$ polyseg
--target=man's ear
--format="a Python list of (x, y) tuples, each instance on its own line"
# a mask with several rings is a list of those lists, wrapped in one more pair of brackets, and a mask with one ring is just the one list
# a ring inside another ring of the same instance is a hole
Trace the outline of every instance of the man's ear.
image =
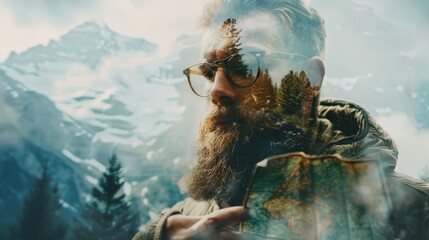
[(304, 70), (308, 77), (313, 87), (321, 88), (323, 81), (325, 73), (325, 68), (323, 60), (319, 57), (315, 56), (306, 61), (308, 62), (306, 64), (305, 70)]

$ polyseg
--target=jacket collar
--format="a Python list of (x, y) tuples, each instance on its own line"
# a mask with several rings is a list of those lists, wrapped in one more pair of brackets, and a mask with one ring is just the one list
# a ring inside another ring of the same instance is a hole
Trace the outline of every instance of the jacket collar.
[(321, 101), (318, 110), (318, 123), (315, 144), (319, 146), (315, 149), (317, 154), (330, 154), (337, 153), (347, 159), (354, 160), (356, 159), (381, 160), (382, 166), (392, 172), (396, 165), (398, 151), (396, 145), (389, 135), (375, 121), (366, 110), (356, 104), (340, 100), (335, 100), (330, 99)]

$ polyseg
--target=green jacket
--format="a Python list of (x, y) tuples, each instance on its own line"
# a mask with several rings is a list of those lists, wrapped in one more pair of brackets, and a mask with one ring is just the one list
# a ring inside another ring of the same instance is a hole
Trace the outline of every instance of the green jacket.
[[(319, 119), (317, 139), (318, 146), (317, 153), (324, 154), (339, 154), (346, 159), (379, 159), (385, 172), (387, 185), (390, 193), (394, 213), (392, 217), (395, 234), (401, 239), (429, 239), (429, 186), (422, 181), (393, 171), (396, 165), (398, 153), (395, 143), (390, 137), (363, 108), (353, 103), (337, 100), (322, 100), (319, 107)], [(187, 198), (161, 214), (158, 220), (154, 222), (150, 226), (136, 234), (133, 240), (154, 239), (163, 239), (162, 230), (167, 218), (174, 214), (181, 214), (193, 216), (205, 215), (219, 209), (219, 207), (214, 201), (198, 202), (190, 198)]]

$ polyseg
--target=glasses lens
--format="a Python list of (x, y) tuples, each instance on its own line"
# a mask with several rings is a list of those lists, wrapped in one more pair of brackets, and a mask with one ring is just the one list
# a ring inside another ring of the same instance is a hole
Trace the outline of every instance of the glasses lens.
[(246, 87), (252, 85), (256, 80), (259, 74), (259, 66), (257, 57), (251, 54), (246, 53), (240, 54), (235, 55), (228, 60), (227, 65), (227, 70), (230, 77), (234, 84), (240, 87)]
[(215, 72), (210, 64), (203, 63), (201, 64), (194, 65), (188, 68), (189, 72), (189, 82), (193, 91), (198, 95), (204, 97), (209, 95), (209, 92), (213, 82)]

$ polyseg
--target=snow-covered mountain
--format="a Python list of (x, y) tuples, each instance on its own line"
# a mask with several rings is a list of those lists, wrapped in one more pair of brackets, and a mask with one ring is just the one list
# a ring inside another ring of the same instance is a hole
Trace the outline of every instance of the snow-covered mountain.
[(93, 138), (100, 141), (136, 145), (142, 144), (142, 139), (158, 133), (164, 130), (183, 113), (184, 107), (177, 105), (178, 94), (173, 85), (183, 79), (170, 79), (161, 83), (154, 81), (159, 76), (158, 62), (147, 63), (154, 60), (154, 53), (156, 46), (142, 39), (133, 39), (122, 36), (114, 32), (104, 25), (93, 22), (87, 22), (77, 27), (57, 40), (53, 40), (46, 46), (36, 46), (21, 54), (12, 54), (1, 67), (8, 76), (19, 81), (27, 88), (45, 95), (54, 101), (60, 110), (77, 119), (83, 121), (100, 130)]
[[(0, 67), (9, 77), (22, 83), (23, 87), (49, 97), (55, 104), (58, 109), (67, 115), (71, 116), (85, 126), (81, 131), (75, 131), (76, 135), (88, 135), (94, 144), (101, 143), (108, 143), (116, 145), (125, 145), (134, 148), (150, 143), (150, 139), (169, 128), (173, 123), (181, 119), (186, 107), (178, 103), (179, 95), (175, 85), (184, 83), (184, 76), (176, 75), (182, 71), (177, 71), (175, 76), (168, 73), (172, 66), (173, 59), (162, 59), (155, 55), (156, 46), (142, 39), (133, 39), (122, 36), (114, 32), (104, 25), (93, 22), (86, 22), (62, 36), (57, 40), (53, 40), (46, 46), (36, 46), (21, 54), (12, 54)], [(65, 150), (80, 158), (92, 159), (100, 157), (94, 149), (76, 152), (64, 146)]]
[[(34, 178), (39, 175), (42, 164), (48, 160), (54, 180), (58, 183), (64, 206), (73, 214), (89, 196), (89, 190), (97, 181), (110, 155), (116, 152), (123, 165), (126, 179), (125, 192), (137, 197), (146, 211), (143, 217), (147, 220), (149, 212), (157, 212), (180, 197), (176, 183), (188, 162), (193, 131), (190, 127), (197, 126), (198, 105), (193, 104), (196, 97), (191, 94), (181, 70), (188, 64), (182, 59), (192, 57), (198, 52), (194, 36), (184, 36), (177, 40), (177, 47), (166, 56), (159, 56), (156, 46), (143, 39), (128, 38), (113, 31), (105, 25), (94, 22), (86, 22), (45, 46), (39, 45), (19, 54), (12, 53), (0, 67), (0, 149), (3, 154), (1, 160), (2, 172), (7, 176), (0, 186), (3, 191), (0, 198), (0, 211), (6, 211), (10, 219), (17, 216), (23, 196)], [(17, 206), (11, 210), (8, 206), (12, 201)], [(188, 109), (184, 105), (196, 107)], [(19, 181), (12, 176), (19, 176)], [(164, 192), (157, 190), (166, 188)]]
[(69, 32), (63, 35), (57, 40), (52, 40), (45, 46), (39, 45), (31, 48), (20, 54), (13, 52), (3, 65), (14, 68), (18, 71), (23, 71), (27, 73), (31, 73), (37, 75), (44, 68), (44, 64), (55, 62), (78, 62), (92, 67), (93, 68), (97, 67), (105, 57), (117, 54), (119, 52), (138, 52), (153, 53), (156, 49), (156, 45), (143, 39), (132, 38), (121, 35), (113, 31), (105, 24), (94, 21), (88, 21), (76, 27)]

